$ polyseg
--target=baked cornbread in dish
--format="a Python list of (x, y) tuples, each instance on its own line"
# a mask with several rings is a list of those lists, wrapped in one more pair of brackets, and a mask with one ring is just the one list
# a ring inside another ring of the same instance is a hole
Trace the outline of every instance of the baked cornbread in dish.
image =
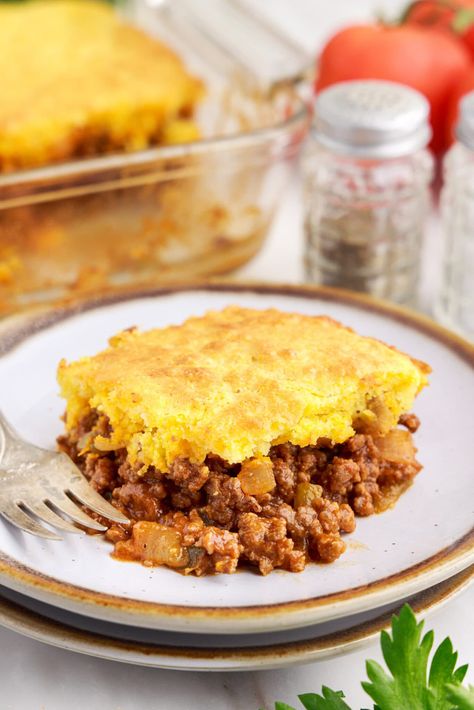
[(115, 555), (154, 565), (165, 564), (188, 573), (235, 572), (239, 561), (256, 565), (264, 575), (276, 567), (299, 572), (309, 560), (331, 562), (346, 549), (340, 533), (351, 532), (355, 526), (354, 515), (368, 515), (392, 504), (420, 470), (411, 436), (418, 426), (418, 419), (410, 413), (414, 399), (427, 382), (428, 366), (374, 339), (361, 336), (331, 319), (270, 310), (260, 311), (233, 306), (175, 325), (142, 333), (132, 328), (111, 338), (109, 347), (98, 355), (59, 365), (58, 379), (66, 404), (66, 433), (58, 443), (80, 466), (94, 486), (132, 519), (129, 527), (111, 526), (106, 536), (115, 543)]
[(99, 0), (28, 0), (22, 3), (0, 4), (0, 48), (2, 55), (2, 98), (0, 104), (0, 172), (18, 170), (86, 156), (142, 149), (155, 144), (185, 142), (197, 138), (197, 128), (191, 118), (193, 108), (202, 93), (202, 83), (187, 72), (179, 57), (167, 47), (121, 19), (108, 4)]

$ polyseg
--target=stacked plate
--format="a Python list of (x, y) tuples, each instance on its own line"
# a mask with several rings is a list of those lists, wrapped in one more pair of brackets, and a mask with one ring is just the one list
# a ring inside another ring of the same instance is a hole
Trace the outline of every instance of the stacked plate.
[(472, 403), (474, 376), (474, 347), (423, 318), (360, 296), (320, 289), (216, 284), (121, 295), (18, 316), (3, 323), (0, 329), (0, 387), (4, 414), (25, 438), (38, 445), (52, 448), (61, 428), (62, 403), (57, 394), (55, 372), (59, 358), (73, 359), (102, 349), (109, 335), (134, 324), (143, 329), (181, 322), (184, 318), (233, 303), (256, 308), (272, 307), (309, 314), (327, 314), (365, 334), (382, 339), (433, 365), (432, 385), (420, 396), (415, 409), (423, 424), (417, 436), (418, 456), (425, 469), (395, 507), (381, 515), (359, 520), (355, 533), (346, 537), (349, 551), (332, 565), (310, 565), (299, 575), (276, 570), (265, 578), (249, 571), (203, 578), (185, 577), (165, 568), (148, 568), (111, 559), (109, 544), (97, 536), (66, 536), (62, 542), (42, 540), (22, 533), (1, 522), (0, 531), (0, 624), (48, 643), (97, 656), (156, 667), (196, 670), (238, 670), (275, 667), (342, 653), (367, 640), (389, 624), (391, 614), (407, 599), (418, 613), (434, 609), (470, 582), (474, 562), (472, 492), (472, 467), (469, 450), (473, 430)]

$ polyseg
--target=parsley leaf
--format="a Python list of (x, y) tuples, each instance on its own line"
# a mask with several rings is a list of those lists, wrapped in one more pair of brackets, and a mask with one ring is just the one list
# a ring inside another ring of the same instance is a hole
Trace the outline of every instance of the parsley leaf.
[(363, 682), (362, 686), (369, 696), (374, 700), (381, 710), (398, 710), (403, 707), (408, 707), (412, 710), (425, 710), (429, 708), (426, 682), (428, 658), (433, 642), (433, 632), (428, 632), (420, 642), (423, 623), (418, 624), (411, 608), (405, 605), (398, 616), (392, 617), (392, 637), (384, 630), (381, 634), (381, 644), (383, 656), (392, 676), (391, 678), (379, 664), (374, 661), (369, 660), (366, 665), (367, 674), (371, 682)]
[(431, 691), (429, 710), (443, 710), (451, 705), (447, 689), (447, 684), (461, 684), (467, 671), (467, 665), (461, 666), (455, 671), (458, 653), (454, 652), (451, 640), (447, 637), (440, 645), (433, 656), (429, 676), (429, 687)]
[(446, 687), (446, 694), (449, 701), (455, 704), (455, 710), (474, 710), (474, 686), (464, 687), (458, 685), (448, 684)]
[[(474, 710), (474, 686), (462, 687), (461, 684), (467, 672), (467, 665), (456, 668), (458, 654), (454, 650), (450, 639), (446, 638), (436, 650), (429, 665), (429, 658), (434, 639), (432, 630), (422, 636), (423, 622), (417, 623), (415, 615), (410, 607), (405, 604), (398, 615), (392, 617), (391, 635), (383, 630), (381, 634), (381, 644), (383, 656), (391, 675), (377, 662), (369, 660), (366, 665), (369, 681), (363, 682), (362, 687), (375, 703), (372, 710), (468, 710)], [(300, 695), (299, 699), (306, 710), (351, 710), (344, 700), (344, 694), (340, 691), (334, 691), (323, 685), (321, 695), (310, 693)], [(295, 710), (290, 706), (281, 702), (275, 704), (275, 710)]]
[(303, 694), (298, 696), (301, 702), (306, 710), (351, 710), (347, 704), (341, 699), (345, 697), (342, 691), (334, 691), (325, 686), (322, 686), (322, 695), (323, 696), (311, 693)]
[(447, 684), (460, 685), (467, 670), (467, 666), (463, 666), (455, 670), (457, 656), (449, 639), (444, 640), (434, 654), (427, 680), (428, 660), (434, 638), (432, 630), (422, 637), (423, 622), (417, 623), (415, 615), (409, 606), (405, 604), (398, 617), (392, 616), (392, 638), (385, 630), (381, 635), (381, 645), (384, 658), (392, 677), (388, 675), (380, 665), (374, 661), (367, 661), (367, 672), (370, 682), (363, 682), (362, 686), (367, 693), (376, 703), (380, 710), (397, 710), (402, 707), (408, 707), (412, 710), (454, 710), (447, 694)]

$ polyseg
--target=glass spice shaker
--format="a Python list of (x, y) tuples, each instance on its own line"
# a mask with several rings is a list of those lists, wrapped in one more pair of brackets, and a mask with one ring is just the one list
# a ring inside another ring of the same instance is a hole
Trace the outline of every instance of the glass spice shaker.
[(441, 195), (441, 207), (444, 242), (444, 254), (440, 294), (435, 307), (436, 316), (449, 327), (474, 340), (474, 91), (461, 100), (458, 124), (456, 128), (457, 140), (445, 156), (444, 165), (444, 183)]
[(351, 289), (410, 305), (416, 302), (422, 241), (425, 218), (430, 202), (430, 184), (433, 173), (433, 159), (426, 147), (430, 139), (429, 104), (423, 96), (414, 90), (392, 82), (366, 80), (345, 82), (333, 86), (318, 94), (315, 106), (315, 118), (307, 152), (303, 162), (306, 212), (305, 227), (306, 238), (305, 267), (307, 280), (321, 284)]

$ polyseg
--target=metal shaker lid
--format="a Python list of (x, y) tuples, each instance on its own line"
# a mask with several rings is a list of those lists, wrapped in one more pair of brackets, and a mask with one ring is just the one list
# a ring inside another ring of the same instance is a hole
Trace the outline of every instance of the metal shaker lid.
[(315, 105), (314, 135), (319, 142), (335, 152), (362, 158), (390, 158), (410, 154), (426, 146), (431, 138), (431, 129), (429, 123), (430, 105), (423, 95), (413, 89), (394, 82), (374, 80), (358, 80), (338, 83), (322, 91), (317, 97)]
[(474, 92), (471, 92), (462, 98), (459, 105), (459, 116), (456, 128), (456, 137), (462, 144), (471, 149), (474, 150)]

